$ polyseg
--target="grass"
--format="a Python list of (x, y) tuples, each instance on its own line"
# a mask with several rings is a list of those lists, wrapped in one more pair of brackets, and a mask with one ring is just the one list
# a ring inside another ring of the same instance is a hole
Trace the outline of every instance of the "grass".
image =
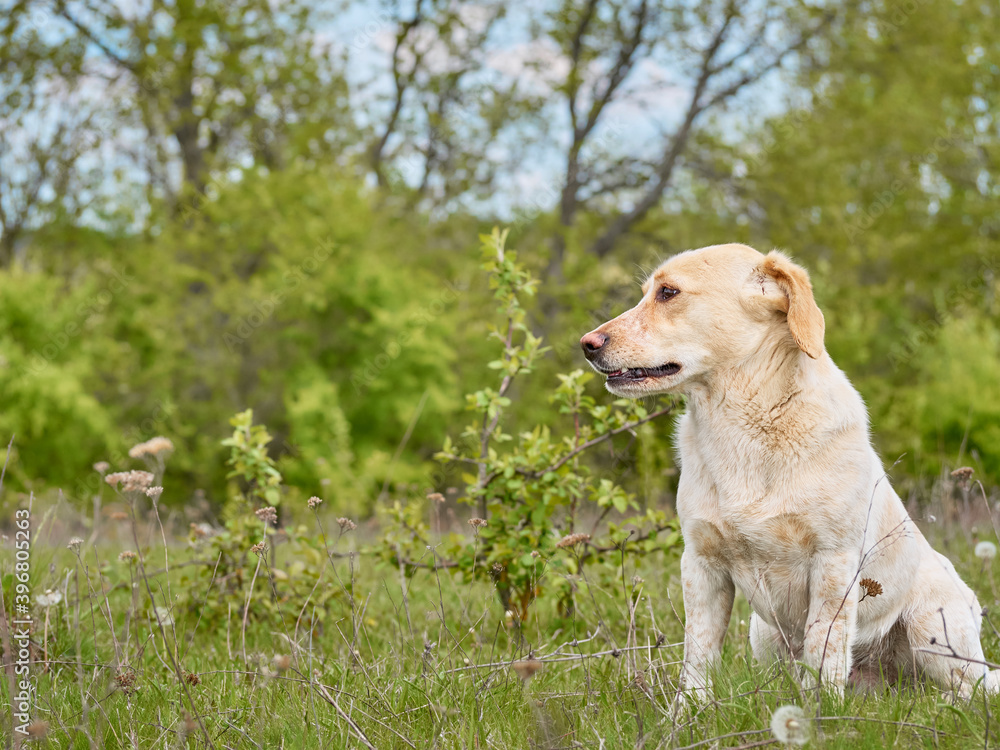
[[(955, 703), (929, 683), (892, 692), (838, 695), (803, 688), (793, 668), (785, 665), (763, 668), (753, 663), (747, 637), (748, 605), (738, 598), (711, 702), (678, 708), (676, 700), (683, 634), (677, 551), (621, 561), (617, 567), (588, 567), (585, 576), (542, 583), (574, 586), (574, 611), (559, 612), (542, 598), (522, 624), (505, 614), (490, 587), (429, 567), (404, 580), (397, 566), (359, 552), (358, 531), (329, 536), (331, 556), (319, 555), (303, 536), (272, 535), (263, 559), (252, 555), (223, 575), (205, 556), (205, 542), (189, 544), (179, 532), (179, 519), (106, 520), (96, 540), (82, 543), (78, 555), (65, 546), (82, 522), (62, 502), (45, 509), (36, 502), (32, 584), (34, 596), (50, 588), (60, 601), (33, 609), (32, 674), (38, 685), (32, 743), (41, 747), (394, 748), (668, 748), (778, 746), (769, 727), (775, 707), (792, 703), (805, 709), (813, 747), (1000, 747), (996, 699)], [(987, 607), (996, 607), (1000, 558), (985, 564), (974, 557), (969, 534), (930, 529)], [(987, 659), (1000, 661), (1000, 639), (991, 622), (983, 626)], [(5, 597), (9, 608), (12, 540), (6, 540), (2, 554)], [(288, 510), (282, 523), (311, 519), (311, 513)], [(119, 560), (119, 553), (138, 548), (142, 558)], [(3, 703), (10, 706), (8, 681), (2, 680)], [(11, 737), (10, 717), (4, 716), (4, 736)]]

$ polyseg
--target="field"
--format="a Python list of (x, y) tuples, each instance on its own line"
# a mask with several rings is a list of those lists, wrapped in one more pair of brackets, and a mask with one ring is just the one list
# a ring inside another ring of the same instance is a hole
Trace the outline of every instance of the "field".
[[(761, 747), (778, 744), (769, 725), (777, 706), (801, 706), (811, 748), (910, 747), (958, 748), (998, 746), (996, 699), (955, 703), (937, 687), (925, 684), (875, 692), (815, 693), (792, 665), (755, 666), (747, 640), (748, 604), (738, 597), (712, 699), (702, 704), (676, 702), (683, 627), (677, 550), (620, 558), (617, 565), (586, 567), (569, 579), (574, 607), (561, 612), (540, 598), (522, 619), (503, 611), (493, 587), (433, 566), (436, 552), (430, 547), (409, 573), (371, 553), (378, 530), (328, 518), (321, 508), (286, 508), (280, 529), (270, 528), (261, 556), (246, 548), (232, 566), (211, 558), (211, 540), (229, 533), (170, 513), (162, 519), (149, 502), (107, 503), (97, 528), (63, 504), (34, 501), (32, 672), (38, 684), (36, 719), (29, 729), (40, 747), (477, 748)], [(986, 606), (996, 608), (1000, 559), (976, 559), (972, 542), (992, 532), (988, 521), (938, 492), (924, 527), (937, 546), (944, 547)], [(999, 621), (987, 616), (983, 637), (988, 659), (1000, 660)], [(4, 595), (9, 597), (13, 540), (4, 540)], [(541, 588), (561, 582), (543, 568)]]

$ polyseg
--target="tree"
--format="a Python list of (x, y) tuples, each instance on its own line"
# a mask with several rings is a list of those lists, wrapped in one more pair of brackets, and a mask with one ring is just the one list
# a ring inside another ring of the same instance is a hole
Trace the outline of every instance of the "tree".
[[(315, 157), (339, 152), (350, 129), (344, 108), (346, 90), (334, 57), (316, 30), (325, 20), (312, 3), (294, 0), (276, 5), (265, 0), (153, 2), (142, 7), (98, 0), (53, 0), (49, 3), (15, 2), (3, 23), (2, 57), (9, 84), (22, 96), (58, 94), (58, 86), (69, 92), (82, 86), (96, 91), (74, 129), (91, 144), (108, 143), (112, 158), (123, 172), (140, 170), (150, 198), (175, 197), (186, 187), (204, 193), (213, 177), (237, 165), (261, 164), (273, 168), (291, 156)], [(51, 186), (60, 149), (49, 149), (36, 176), (27, 178), (25, 191), (40, 180)], [(20, 118), (19, 129), (31, 130), (31, 118)]]
[(387, 76), (391, 82), (387, 93), (380, 93), (381, 75), (361, 84), (359, 94), (376, 102), (384, 110), (373, 122), (367, 154), (369, 165), (381, 187), (395, 181), (412, 189), (427, 206), (443, 206), (459, 198), (468, 204), (488, 196), (502, 170), (509, 168), (513, 155), (499, 160), (497, 146), (506, 132), (522, 127), (536, 102), (521, 91), (518, 81), (503, 80), (492, 67), (492, 57), (498, 53), (497, 41), (508, 4), (495, 0), (475, 5), (447, 0), (416, 0), (415, 4), (395, 2), (379, 15), (372, 34), (362, 31), (355, 47), (381, 43), (388, 57)]

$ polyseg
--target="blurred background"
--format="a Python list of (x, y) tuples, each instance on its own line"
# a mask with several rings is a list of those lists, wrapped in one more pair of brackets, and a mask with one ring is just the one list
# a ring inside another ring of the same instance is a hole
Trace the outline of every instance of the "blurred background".
[[(510, 242), (541, 282), (530, 311), (531, 326), (553, 348), (536, 375), (515, 387), (512, 419), (526, 427), (560, 419), (549, 399), (558, 373), (584, 366), (577, 342), (582, 333), (636, 303), (643, 276), (672, 252), (731, 240), (784, 249), (809, 268), (827, 323), (827, 349), (866, 397), (875, 441), (901, 492), (917, 498), (945, 471), (968, 464), (990, 485), (1000, 480), (1000, 184), (1000, 9), (994, 0), (732, 1), (609, 0), (340, 2), (317, 0), (0, 0), (0, 452), (15, 434), (5, 486), (20, 492), (57, 493), (85, 509), (100, 482), (94, 462), (125, 468), (130, 446), (160, 434), (177, 446), (167, 473), (173, 503), (217, 507), (227, 495), (224, 439), (233, 413), (250, 407), (276, 438), (270, 448), (288, 484), (362, 517), (381, 496), (446, 487), (462, 480), (428, 468), (445, 435), (459, 435), (467, 422), (464, 394), (496, 382), (488, 333), (496, 306), (480, 267), (477, 234), (509, 225)], [(622, 481), (653, 502), (668, 502), (676, 484), (668, 423), (635, 440)]]

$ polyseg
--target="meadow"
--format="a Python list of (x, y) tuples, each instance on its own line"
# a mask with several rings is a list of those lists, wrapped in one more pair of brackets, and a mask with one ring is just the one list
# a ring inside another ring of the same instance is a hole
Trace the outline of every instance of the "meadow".
[(748, 602), (738, 599), (711, 699), (698, 703), (678, 697), (683, 625), (673, 430), (683, 399), (614, 400), (584, 361), (579, 337), (636, 304), (646, 275), (682, 250), (731, 241), (785, 252), (807, 270), (826, 324), (825, 349), (866, 400), (874, 445), (907, 509), (988, 607), (982, 635), (988, 660), (1000, 662), (996, 547), (1000, 516), (1000, 47), (994, 0), (337, 0), (0, 0), (0, 649), (0, 726), (6, 747), (519, 748), (907, 747), (1000, 747), (996, 701), (958, 702), (928, 683), (836, 695), (815, 689), (799, 665), (755, 665), (747, 643)]
[[(226, 563), (229, 531), (163, 508), (150, 497), (108, 492), (96, 524), (61, 502), (34, 501), (32, 673), (37, 682), (37, 707), (25, 746), (55, 747), (460, 748), (664, 748), (784, 746), (770, 728), (775, 709), (791, 704), (804, 710), (799, 730), (811, 748), (893, 747), (961, 748), (997, 746), (997, 698), (959, 702), (929, 683), (863, 692), (817, 692), (794, 665), (755, 665), (747, 640), (748, 603), (738, 597), (711, 701), (677, 703), (683, 625), (677, 549), (638, 556), (624, 552), (614, 561), (567, 575), (542, 567), (537, 585), (569, 584), (574, 606), (567, 613), (543, 598), (518, 617), (501, 605), (496, 587), (445, 569), (436, 551), (448, 533), (474, 534), (441, 520), (468, 514), (468, 508), (426, 499), (424, 512), (440, 521), (444, 530), (406, 570), (378, 554), (380, 529), (332, 517), (319, 502), (284, 508), (279, 525), (251, 513), (234, 559)], [(989, 611), (982, 636), (988, 660), (1000, 661), (998, 560), (975, 557), (976, 540), (994, 538), (978, 487), (968, 492), (945, 476), (927, 501), (922, 527), (938, 548), (946, 551)], [(589, 542), (558, 549), (555, 555), (580, 556)], [(6, 597), (11, 573), (4, 569)], [(4, 539), (5, 557), (14, 542)]]

